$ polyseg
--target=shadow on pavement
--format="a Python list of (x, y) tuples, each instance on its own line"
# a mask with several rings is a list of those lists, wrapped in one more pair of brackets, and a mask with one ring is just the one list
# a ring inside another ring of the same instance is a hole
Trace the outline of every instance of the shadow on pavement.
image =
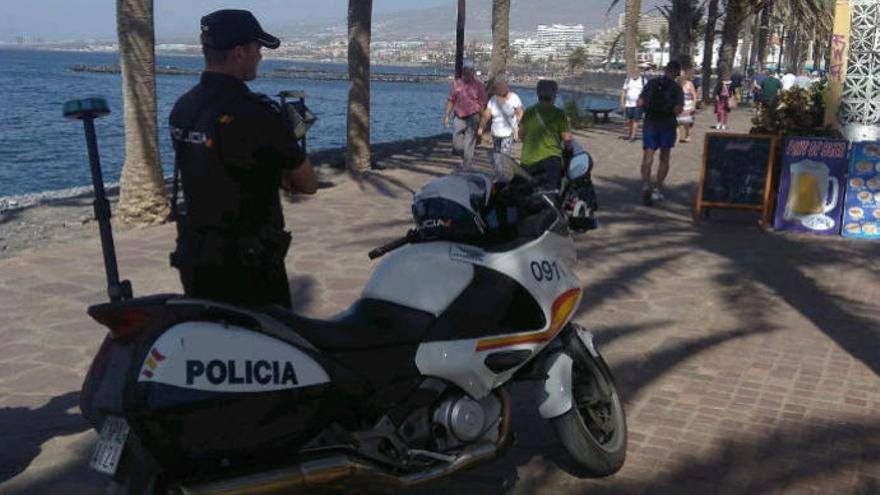
[(42, 445), (51, 438), (83, 432), (91, 427), (79, 414), (79, 391), (52, 398), (48, 403), (36, 409), (24, 407), (0, 408), (0, 471), (0, 483), (7, 481), (25, 470), (42, 451)]
[[(603, 222), (623, 225), (611, 240), (601, 239), (579, 249), (580, 259), (603, 254), (609, 258), (622, 253), (638, 253), (639, 264), (622, 266), (585, 287), (585, 302), (579, 310), (580, 314), (627, 292), (636, 281), (663, 267), (698, 253), (714, 254), (727, 262), (716, 268), (713, 280), (720, 288), (730, 314), (737, 315), (743, 328), (759, 328), (774, 317), (773, 304), (766, 301), (749, 299), (759, 297), (761, 288), (768, 290), (803, 316), (856, 359), (880, 375), (880, 327), (868, 315), (874, 314), (868, 303), (837, 296), (825, 290), (815, 277), (818, 269), (859, 266), (876, 271), (869, 261), (880, 258), (880, 244), (850, 242), (839, 239), (833, 244), (826, 239), (803, 235), (798, 237), (760, 231), (755, 224), (708, 222), (696, 226), (689, 217), (690, 205), (670, 200), (652, 209), (634, 205), (640, 185), (637, 180), (615, 178), (602, 180), (599, 190), (600, 200), (613, 205)], [(685, 184), (670, 188), (668, 197), (693, 199), (692, 184)], [(602, 235), (602, 228), (590, 234), (591, 238)]]

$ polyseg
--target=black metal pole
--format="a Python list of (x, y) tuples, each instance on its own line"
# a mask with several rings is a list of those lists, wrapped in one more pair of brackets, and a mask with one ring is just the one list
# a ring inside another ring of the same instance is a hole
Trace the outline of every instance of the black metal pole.
[(99, 225), (102, 248), (105, 264), (105, 269), (108, 282), (107, 291), (111, 301), (118, 301), (131, 298), (131, 289), (129, 283), (120, 284), (110, 221), (111, 217), (109, 202), (106, 197), (97, 146), (93, 116), (87, 115), (82, 118), (84, 126), (95, 196), (94, 207), (95, 215)]

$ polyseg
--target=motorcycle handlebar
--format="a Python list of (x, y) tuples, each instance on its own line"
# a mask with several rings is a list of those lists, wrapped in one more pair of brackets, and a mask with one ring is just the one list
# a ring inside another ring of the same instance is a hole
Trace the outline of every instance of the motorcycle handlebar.
[(392, 251), (409, 243), (413, 242), (417, 235), (418, 230), (409, 230), (407, 235), (376, 248), (372, 250), (368, 253), (368, 257), (372, 260), (380, 257)]

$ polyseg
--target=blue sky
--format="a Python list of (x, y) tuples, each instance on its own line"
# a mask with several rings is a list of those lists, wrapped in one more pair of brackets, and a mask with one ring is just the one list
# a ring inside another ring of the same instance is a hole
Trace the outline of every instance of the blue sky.
[[(11, 41), (20, 36), (55, 41), (78, 39), (106, 39), (115, 37), (115, 0), (0, 0), (0, 41)], [(243, 0), (235, 1), (213, 0), (154, 0), (156, 29), (159, 38), (187, 36), (191, 32), (194, 39), (198, 32), (198, 20), (204, 14), (220, 8), (244, 8), (253, 11), (268, 32), (306, 21), (329, 20), (344, 22), (347, 14), (348, 0)], [(418, 8), (448, 4), (451, 8), (455, 8), (454, 0), (373, 0), (374, 16)]]

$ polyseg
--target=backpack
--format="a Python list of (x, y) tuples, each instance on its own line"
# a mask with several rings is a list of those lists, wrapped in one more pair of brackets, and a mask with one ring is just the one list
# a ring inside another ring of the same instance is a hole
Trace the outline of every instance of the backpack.
[(662, 77), (655, 80), (656, 84), (652, 87), (647, 99), (646, 112), (649, 116), (657, 117), (674, 116), (675, 103), (670, 97), (668, 89), (668, 84), (678, 84), (675, 82)]

